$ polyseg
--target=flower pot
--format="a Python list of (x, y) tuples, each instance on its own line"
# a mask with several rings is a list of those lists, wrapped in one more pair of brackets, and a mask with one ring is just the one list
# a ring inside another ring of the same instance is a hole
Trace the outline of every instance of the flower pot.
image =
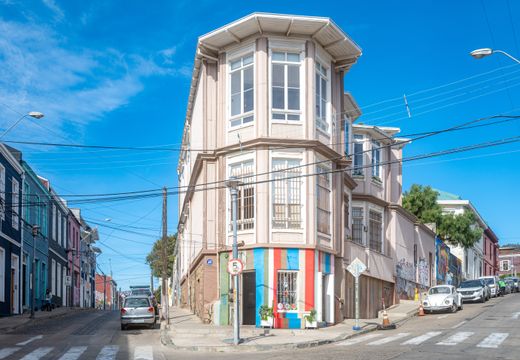
[(305, 328), (308, 329), (314, 329), (318, 328), (317, 321), (318, 320), (310, 321), (306, 319), (305, 320)]
[(260, 326), (261, 327), (268, 328), (272, 328), (273, 326), (273, 317), (267, 317), (266, 321), (261, 319)]

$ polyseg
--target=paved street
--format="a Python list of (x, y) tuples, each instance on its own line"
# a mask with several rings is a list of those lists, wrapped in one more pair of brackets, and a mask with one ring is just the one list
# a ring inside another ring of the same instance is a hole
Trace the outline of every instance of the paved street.
[[(513, 294), (482, 304), (466, 304), (464, 310), (454, 314), (434, 314), (412, 319), (396, 330), (374, 332), (331, 345), (309, 349), (264, 353), (247, 353), (247, 359), (321, 359), (378, 359), (383, 360), (396, 358), (403, 359), (487, 359), (491, 358), (510, 359), (518, 359), (518, 344), (520, 340), (520, 295)], [(120, 332), (118, 312), (81, 312), (60, 318), (46, 320), (34, 325), (18, 329), (8, 334), (0, 336), (0, 359), (68, 359), (205, 359), (209, 357), (216, 359), (244, 358), (244, 353), (219, 353), (179, 352), (160, 344), (159, 329), (136, 329)]]

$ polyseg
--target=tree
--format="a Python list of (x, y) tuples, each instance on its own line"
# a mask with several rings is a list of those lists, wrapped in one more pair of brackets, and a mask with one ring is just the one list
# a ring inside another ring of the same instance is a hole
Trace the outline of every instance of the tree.
[[(155, 241), (152, 249), (146, 258), (146, 263), (151, 267), (152, 273), (154, 277), (162, 277), (163, 265), (163, 242), (161, 238)], [(173, 266), (175, 258), (174, 252), (177, 235), (169, 235), (167, 238), (167, 245), (168, 263), (167, 276), (170, 277), (172, 276)]]
[(414, 184), (403, 196), (403, 207), (414, 215), (423, 223), (436, 223), (437, 235), (444, 240), (454, 245), (459, 245), (465, 248), (470, 248), (482, 237), (482, 229), (475, 225), (476, 221), (475, 215), (470, 211), (465, 211), (462, 215), (444, 214), (441, 207), (437, 203), (438, 192), (434, 190), (429, 186), (425, 186)]
[(442, 215), (442, 208), (437, 203), (438, 192), (434, 190), (429, 186), (425, 186), (413, 184), (410, 189), (403, 194), (403, 208), (404, 208), (413, 214), (423, 223), (433, 223), (438, 224)]

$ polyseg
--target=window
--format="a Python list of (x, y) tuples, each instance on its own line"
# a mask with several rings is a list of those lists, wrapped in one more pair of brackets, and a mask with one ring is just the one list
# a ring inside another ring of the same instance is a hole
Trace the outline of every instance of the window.
[(53, 295), (56, 295), (56, 262), (53, 258), (51, 264), (51, 291)]
[(55, 240), (56, 240), (56, 223), (57, 225), (56, 218), (56, 206), (53, 202), (52, 207), (52, 227), (51, 225), (52, 233), (52, 239)]
[(57, 242), (62, 246), (63, 246), (62, 241), (62, 219), (61, 212), (58, 212), (57, 215), (57, 221), (58, 219), (57, 226)]
[(319, 232), (330, 235), (331, 231), (330, 219), (331, 217), (331, 177), (330, 170), (322, 166), (317, 166), (317, 212), (317, 218), (318, 222), (317, 227)]
[(5, 169), (1, 164), (0, 167), (0, 209), (1, 219), (5, 221), (5, 216), (6, 188), (6, 174)]
[(12, 179), (12, 192), (11, 196), (12, 200), (12, 227), (17, 230), (19, 229), (19, 184), (17, 180), (13, 178)]
[(370, 210), (369, 213), (369, 248), (379, 252), (383, 252), (382, 245), (382, 214), (376, 211)]
[(30, 193), (30, 188), (28, 183), (24, 181), (23, 186), (24, 184), (24, 191), (23, 218), (28, 224), (32, 224), (31, 219)]
[(5, 262), (5, 251), (4, 249), (0, 247), (0, 300), (1, 302), (5, 302), (5, 267), (6, 269)]
[[(248, 230), (254, 228), (255, 204), (254, 184), (251, 183), (254, 181), (254, 164), (252, 160), (231, 165), (231, 176), (237, 177), (243, 184), (238, 188), (237, 211), (237, 230)], [(229, 220), (233, 220), (231, 216)]]
[(363, 176), (364, 172), (363, 167), (364, 163), (363, 158), (364, 160), (364, 152), (363, 147), (364, 139), (362, 135), (354, 135), (354, 142), (353, 169), (352, 174), (354, 175), (358, 175)]
[(57, 283), (56, 287), (57, 293), (56, 291), (56, 296), (61, 297), (61, 275), (62, 277), (61, 270), (61, 265), (59, 264), (57, 264)]
[(372, 176), (380, 179), (381, 177), (381, 147), (380, 143), (376, 141), (372, 141)]
[(297, 310), (297, 271), (278, 271), (277, 277), (277, 307), (280, 312), (280, 310), (284, 311)]
[(349, 117), (345, 117), (344, 122), (344, 154), (347, 156), (351, 155), (350, 154), (350, 122), (348, 118)]
[(40, 203), (40, 206), (37, 208), (41, 209), (43, 215), (42, 217), (42, 221), (41, 226), (42, 224), (41, 232), (44, 237), (47, 237), (48, 235), (48, 228), (47, 230), (48, 224), (47, 220), (48, 218), (48, 212), (46, 204), (43, 202), (44, 203)]
[(500, 263), (500, 271), (510, 271), (510, 260), (502, 260)]
[(272, 227), (278, 229), (300, 229), (302, 224), (301, 215), (302, 210), (301, 197), (301, 190), (302, 186), (300, 160), (292, 159), (273, 159), (273, 180), (272, 187), (273, 209), (272, 207), (273, 214)]
[(287, 52), (273, 52), (272, 55), (271, 89), (272, 93), (272, 119), (277, 120), (296, 121), (300, 120), (300, 54)]
[(254, 81), (253, 54), (249, 54), (242, 57), (235, 59), (230, 62), (230, 116), (231, 114), (230, 125), (233, 127), (253, 122), (254, 118)]
[(35, 195), (35, 217), (34, 222), (35, 220), (36, 225), (40, 226), (40, 231), (41, 229), (42, 221), (41, 216), (42, 216), (41, 212), (41, 208), (40, 199), (39, 195)]
[(349, 197), (346, 195), (344, 195), (344, 214), (343, 212), (344, 220), (344, 229), (345, 237), (348, 233), (349, 228), (350, 230), (350, 222), (349, 201)]
[(364, 219), (363, 212), (363, 208), (361, 207), (353, 207), (352, 210), (352, 241), (361, 245), (364, 245), (363, 240), (363, 223)]
[(318, 61), (316, 64), (315, 85), (316, 127), (325, 132), (329, 132), (329, 125), (327, 115), (328, 91), (328, 82), (327, 69), (322, 65)]

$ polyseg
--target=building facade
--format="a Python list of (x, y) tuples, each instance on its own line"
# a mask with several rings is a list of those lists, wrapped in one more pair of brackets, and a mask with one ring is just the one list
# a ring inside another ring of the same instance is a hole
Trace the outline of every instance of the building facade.
[(498, 275), (503, 276), (512, 276), (517, 277), (520, 271), (520, 247), (506, 246), (508, 247), (501, 247), (498, 249), (499, 257), (499, 262)]
[(81, 271), (81, 248), (80, 227), (81, 229), (80, 219), (76, 217), (73, 211), (69, 209), (67, 220), (67, 229), (69, 242), (69, 246), (67, 250), (68, 260), (68, 269), (67, 273), (70, 280), (70, 285), (68, 285), (68, 291), (69, 297), (67, 300), (68, 306), (81, 307), (81, 301), (80, 297), (81, 289), (81, 283), (80, 279)]
[(483, 266), (483, 276), (493, 276), (498, 274), (499, 266), (499, 256), (498, 252), (499, 244), (498, 246), (499, 239), (490, 227), (488, 227), (484, 230), (483, 237), (483, 255), (484, 259)]
[(0, 143), (0, 316), (15, 314), (20, 314), (22, 311), (22, 298), (21, 294), (22, 278), (21, 260), (22, 258), (22, 235), (21, 210), (22, 190), (23, 178), (22, 180), (23, 169), (11, 152), (13, 149), (5, 145)]

